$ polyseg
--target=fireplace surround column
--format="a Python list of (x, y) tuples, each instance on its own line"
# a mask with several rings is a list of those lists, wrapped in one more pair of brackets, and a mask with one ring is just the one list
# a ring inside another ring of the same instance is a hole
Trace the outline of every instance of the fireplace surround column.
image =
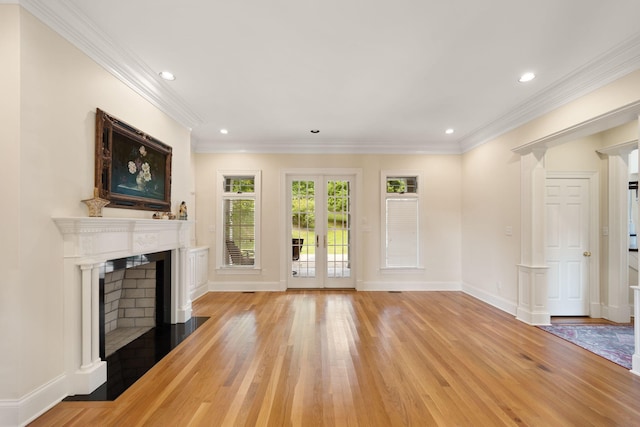
[(80, 370), (86, 370), (90, 369), (101, 362), (99, 351), (100, 342), (99, 321), (99, 272), (104, 263), (86, 263), (79, 266), (81, 270), (81, 282), (82, 314), (81, 363)]
[[(182, 324), (191, 318), (191, 302), (188, 291), (188, 286), (182, 286), (175, 289), (178, 294), (176, 298), (173, 299), (177, 302), (177, 310), (175, 310), (177, 318), (171, 320)], [(177, 281), (180, 283), (188, 283), (188, 248), (184, 246), (176, 250), (177, 261), (173, 264), (177, 266)]]

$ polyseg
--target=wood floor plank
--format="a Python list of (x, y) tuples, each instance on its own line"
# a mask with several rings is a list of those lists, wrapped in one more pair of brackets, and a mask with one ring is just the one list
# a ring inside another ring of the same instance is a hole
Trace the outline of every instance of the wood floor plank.
[(574, 426), (640, 425), (640, 378), (625, 369), (542, 330), (517, 321), (513, 317), (460, 292), (406, 292), (304, 291), (273, 293), (209, 293), (193, 303), (193, 314), (211, 318), (114, 402), (61, 402), (34, 422), (33, 426), (77, 426), (82, 425), (127, 426), (464, 426)]

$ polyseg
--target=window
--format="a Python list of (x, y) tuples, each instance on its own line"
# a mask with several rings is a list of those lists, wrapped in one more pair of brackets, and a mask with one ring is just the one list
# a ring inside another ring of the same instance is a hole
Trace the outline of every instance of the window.
[(219, 172), (218, 177), (218, 187), (221, 191), (220, 206), (221, 216), (219, 246), (221, 257), (218, 265), (224, 268), (259, 268), (258, 238), (259, 234), (259, 211), (260, 177), (259, 172)]
[(382, 196), (383, 204), (382, 208), (383, 228), (383, 268), (418, 268), (420, 264), (419, 213), (420, 202), (418, 188), (419, 174), (388, 172), (382, 171)]

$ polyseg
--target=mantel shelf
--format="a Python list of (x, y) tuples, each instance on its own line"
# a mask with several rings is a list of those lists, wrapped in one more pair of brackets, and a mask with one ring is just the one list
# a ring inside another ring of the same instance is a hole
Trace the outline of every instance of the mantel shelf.
[(187, 248), (189, 243), (189, 234), (194, 221), (150, 219), (90, 217), (58, 217), (53, 219), (64, 239), (64, 258), (89, 258), (100, 261), (160, 251)]
[(63, 235), (71, 234), (94, 233), (125, 232), (160, 230), (178, 230), (191, 226), (194, 221), (153, 219), (129, 218), (82, 217), (56, 217), (52, 219), (56, 224)]

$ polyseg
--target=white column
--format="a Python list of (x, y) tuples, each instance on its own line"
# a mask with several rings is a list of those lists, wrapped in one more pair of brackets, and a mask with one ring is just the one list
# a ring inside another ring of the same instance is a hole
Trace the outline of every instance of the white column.
[(84, 264), (80, 265), (81, 273), (81, 364), (80, 369), (85, 370), (90, 369), (93, 362), (91, 349), (92, 319), (92, 286), (93, 264)]
[(188, 247), (181, 247), (176, 251), (176, 274), (177, 284), (174, 298), (177, 300), (177, 313), (175, 321), (178, 323), (183, 323), (187, 321), (191, 318), (191, 302), (188, 295), (189, 282), (188, 271)]
[(544, 164), (545, 147), (531, 149), (521, 153), (521, 262), (518, 266), (518, 304), (516, 318), (526, 323), (540, 325), (550, 323), (550, 315), (548, 309), (548, 297), (547, 268), (544, 255), (544, 232), (545, 228), (544, 217), (544, 196), (546, 172)]
[(100, 362), (100, 310), (99, 299), (100, 295), (99, 282), (99, 278), (100, 268), (104, 265), (101, 263), (99, 264), (94, 264), (91, 271), (91, 324), (92, 328), (91, 339), (91, 360), (94, 365)]
[(75, 365), (75, 371), (70, 376), (71, 389), (72, 394), (89, 394), (106, 381), (106, 362), (100, 359), (99, 350), (100, 339), (99, 322), (99, 273), (102, 263), (86, 262), (79, 265), (81, 273), (80, 278), (80, 319), (81, 323), (80, 346), (80, 366)]
[(609, 178), (609, 184), (608, 189), (609, 195), (608, 212), (609, 216), (608, 237), (609, 252), (607, 290), (608, 298), (605, 317), (612, 321), (620, 323), (628, 323), (630, 319), (628, 265), (629, 234), (628, 229), (628, 182), (629, 174), (628, 157), (630, 150), (624, 150), (615, 155), (609, 154), (608, 158)]
[(82, 332), (81, 339), (81, 364), (80, 369), (89, 369), (93, 366), (101, 361), (99, 352), (100, 342), (99, 295), (99, 273), (102, 263), (89, 263), (80, 265), (81, 273), (81, 328)]

